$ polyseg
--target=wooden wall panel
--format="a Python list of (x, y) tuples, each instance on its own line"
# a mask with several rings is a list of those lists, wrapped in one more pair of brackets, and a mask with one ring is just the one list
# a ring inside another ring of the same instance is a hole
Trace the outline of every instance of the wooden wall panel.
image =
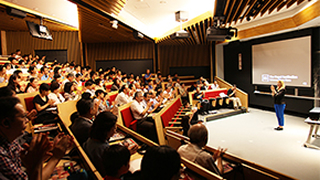
[(184, 46), (178, 45), (159, 45), (159, 56), (160, 66), (160, 70), (163, 75), (165, 75), (169, 74), (169, 68), (172, 67), (182, 67), (203, 66), (210, 66), (210, 45), (182, 45)]
[(34, 55), (34, 50), (68, 50), (68, 62), (74, 61), (78, 64), (81, 64), (81, 60), (80, 45), (77, 31), (70, 31), (52, 32), (53, 37), (53, 41), (50, 41), (42, 39), (35, 38), (31, 36), (29, 32), (21, 32), (7, 31), (7, 45), (8, 53), (14, 52), (18, 49), (22, 50), (22, 54), (26, 54), (31, 53)]
[(154, 52), (153, 43), (135, 42), (125, 42), (123, 43), (87, 43), (86, 46), (86, 53), (87, 61), (91, 67), (95, 68), (95, 61), (98, 60), (127, 60), (148, 59), (153, 59), (154, 55), (153, 56)]

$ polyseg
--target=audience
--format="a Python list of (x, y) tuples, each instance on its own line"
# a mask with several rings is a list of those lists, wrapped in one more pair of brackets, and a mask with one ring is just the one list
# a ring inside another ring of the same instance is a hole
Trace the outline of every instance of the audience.
[(65, 99), (59, 91), (60, 91), (60, 84), (58, 82), (54, 81), (51, 84), (50, 88), (51, 92), (48, 96), (49, 100), (52, 100), (54, 102), (53, 105), (56, 106), (56, 105), (61, 103), (65, 101)]
[[(64, 133), (59, 134), (55, 137), (54, 142), (50, 142), (49, 139), (48, 134), (41, 133), (34, 136), (30, 144), (23, 144), (23, 149), (16, 140), (25, 130), (29, 120), (26, 116), (26, 113), (22, 105), (18, 99), (14, 97), (6, 97), (0, 99), (0, 158), (2, 162), (0, 165), (0, 173), (7, 179), (28, 179), (32, 180), (49, 179), (55, 167), (63, 156), (64, 156), (66, 151), (72, 144), (72, 138), (63, 134)], [(51, 157), (44, 167), (43, 166), (43, 162), (49, 157)], [(22, 169), (22, 164), (26, 167), (26, 172)]]
[(180, 157), (176, 150), (168, 146), (155, 146), (148, 148), (146, 153), (143, 158), (141, 164), (141, 179), (144, 180), (178, 180), (180, 177)]
[(233, 103), (234, 108), (235, 110), (241, 108), (242, 104), (241, 105), (241, 101), (239, 97), (236, 97), (236, 85), (234, 84), (232, 88), (231, 86), (230, 90), (229, 88), (227, 94), (229, 97), (229, 98)]
[(105, 176), (104, 175), (104, 180), (122, 180), (121, 177), (128, 172), (130, 165), (129, 166), (130, 156), (130, 152), (127, 147), (116, 144), (106, 148), (102, 156), (102, 162), (104, 166)]
[(131, 105), (130, 104), (130, 108), (134, 118), (137, 119), (137, 131), (139, 132), (146, 137), (155, 142), (158, 142), (155, 127), (153, 120), (148, 120), (147, 113), (152, 104), (152, 102), (148, 102), (147, 106), (145, 107), (142, 106), (143, 96), (141, 92), (136, 92), (134, 96), (134, 99)]
[(38, 82), (37, 78), (31, 77), (33, 78), (30, 78), (29, 82), (26, 87), (25, 92), (25, 93), (29, 93), (36, 92), (39, 90)]
[(57, 116), (48, 111), (45, 110), (47, 109), (54, 105), (54, 101), (53, 100), (48, 98), (50, 87), (48, 84), (44, 83), (43, 82), (40, 86), (39, 90), (40, 94), (38, 94), (34, 97), (33, 102), (33, 103), (38, 114), (36, 120), (35, 118), (35, 123), (43, 123), (44, 121), (49, 119), (50, 120), (54, 119)]
[[(11, 63), (0, 66), (0, 83), (8, 81), (7, 87), (0, 88), (0, 98), (6, 96), (13, 96), (22, 92), (29, 93), (39, 91), (40, 93), (34, 97), (33, 102), (38, 115), (34, 120), (35, 114), (21, 115), (25, 113), (18, 100), (12, 100), (9, 111), (19, 116), (10, 116), (10, 122), (4, 118), (8, 113), (0, 114), (0, 141), (4, 143), (0, 146), (0, 158), (8, 158), (1, 155), (9, 150), (1, 150), (11, 146), (16, 148), (17, 152), (26, 152), (22, 155), (16, 154), (9, 154), (19, 160), (12, 162), (19, 171), (15, 174), (6, 169), (0, 169), (0, 174), (9, 179), (21, 179), (25, 178), (36, 179), (40, 176), (44, 179), (48, 179), (53, 169), (65, 153), (66, 148), (72, 143), (72, 139), (68, 136), (60, 134), (55, 138), (56, 143), (52, 144), (45, 133), (34, 138), (30, 145), (26, 145), (24, 150), (15, 143), (14, 139), (23, 132), (28, 121), (25, 117), (30, 117), (36, 123), (46, 123), (58, 116), (52, 112), (51, 107), (68, 100), (79, 100), (76, 105), (77, 112), (73, 114), (70, 129), (97, 169), (105, 179), (123, 179), (123, 175), (128, 172), (130, 155), (136, 152), (138, 146), (130, 147), (125, 147), (118, 145), (109, 146), (109, 140), (116, 131), (117, 116), (113, 115), (112, 112), (117, 115), (118, 109), (112, 111), (106, 86), (112, 83), (111, 91), (119, 91), (113, 103), (116, 108), (131, 102), (130, 109), (133, 116), (137, 121), (137, 132), (153, 141), (158, 142), (154, 121), (148, 114), (159, 111), (161, 105), (175, 98), (177, 89), (184, 103), (188, 102), (188, 92), (196, 90), (195, 99), (204, 102), (201, 90), (215, 89), (220, 88), (216, 80), (212, 86), (202, 77), (189, 88), (184, 83), (180, 83), (177, 72), (172, 79), (169, 74), (167, 78), (168, 82), (166, 88), (162, 90), (163, 79), (160, 70), (154, 78), (148, 68), (142, 77), (132, 74), (128, 75), (115, 67), (105, 69), (99, 68), (98, 74), (89, 67), (82, 67), (73, 62), (60, 65), (56, 62), (50, 65), (45, 60), (45, 56), (41, 59), (37, 56), (21, 56), (21, 51), (17, 51), (10, 59)], [(198, 110), (194, 109), (181, 118), (184, 134), (190, 137), (191, 144), (180, 147), (178, 151), (181, 156), (191, 160), (218, 174), (223, 174), (221, 162), (221, 157), (226, 150), (220, 148), (213, 156), (201, 149), (207, 144), (207, 130), (202, 124), (198, 124)], [(143, 158), (141, 166), (141, 179), (151, 179), (160, 180), (179, 179), (180, 165), (180, 156), (175, 150), (166, 146), (149, 148)], [(228, 95), (233, 102), (236, 108), (241, 107), (241, 103), (235, 96), (235, 86), (228, 90)], [(44, 158), (53, 148), (52, 155), (47, 166), (41, 168)], [(49, 80), (54, 78), (50, 86), (43, 82), (39, 87), (38, 80)], [(26, 173), (20, 173), (21, 167), (21, 161), (26, 163)], [(15, 70), (19, 68), (29, 68), (27, 76), (20, 70)], [(39, 158), (33, 162), (29, 158), (35, 156), (35, 152), (39, 153)], [(200, 110), (207, 113), (209, 109), (206, 104), (200, 104), (205, 108)], [(11, 127), (11, 122), (18, 126)], [(23, 77), (28, 77), (25, 83)], [(5, 128), (11, 128), (11, 133)], [(38, 75), (38, 70), (42, 71)], [(14, 122), (20, 120), (18, 124)]]
[(223, 174), (222, 157), (222, 156), (227, 149), (224, 149), (220, 148), (212, 155), (207, 152), (202, 148), (207, 144), (208, 138), (208, 132), (206, 128), (203, 124), (194, 124), (189, 130), (188, 135), (190, 139), (190, 144), (183, 145), (179, 147), (178, 152), (180, 156), (185, 158), (195, 163), (200, 165), (209, 170), (219, 175)]
[(81, 146), (89, 137), (89, 131), (93, 123), (92, 118), (93, 116), (97, 114), (97, 106), (94, 104), (92, 99), (90, 99), (90, 94), (88, 99), (88, 97), (80, 99), (77, 103), (76, 105), (77, 111), (79, 114), (79, 116), (72, 124), (70, 128), (73, 133), (75, 137)]
[(64, 95), (65, 101), (73, 100), (77, 100), (81, 97), (80, 96), (79, 94), (82, 92), (78, 91), (76, 92), (78, 93), (73, 92), (77, 89), (75, 89), (75, 84), (71, 82), (67, 82), (64, 86)]

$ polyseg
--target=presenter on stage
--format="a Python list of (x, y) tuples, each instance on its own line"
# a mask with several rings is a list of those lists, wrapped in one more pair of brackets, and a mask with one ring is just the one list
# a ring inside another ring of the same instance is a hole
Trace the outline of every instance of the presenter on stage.
[(274, 99), (274, 106), (276, 114), (278, 120), (278, 124), (279, 126), (273, 129), (280, 131), (278, 130), (283, 130), (284, 122), (284, 110), (286, 106), (285, 102), (284, 101), (284, 96), (286, 91), (285, 89), (285, 85), (283, 81), (279, 80), (277, 83), (277, 88), (275, 88), (272, 84), (270, 87), (272, 94), (272, 95)]

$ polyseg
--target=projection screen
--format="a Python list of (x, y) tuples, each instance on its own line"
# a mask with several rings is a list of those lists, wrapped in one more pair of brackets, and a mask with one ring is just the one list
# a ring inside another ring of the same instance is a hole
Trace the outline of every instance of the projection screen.
[(269, 85), (274, 84), (279, 80), (283, 80), (287, 86), (307, 87), (311, 87), (311, 36), (306, 36), (304, 37), (296, 38), (292, 39), (261, 44), (255, 45), (252, 46), (252, 76), (253, 84)]

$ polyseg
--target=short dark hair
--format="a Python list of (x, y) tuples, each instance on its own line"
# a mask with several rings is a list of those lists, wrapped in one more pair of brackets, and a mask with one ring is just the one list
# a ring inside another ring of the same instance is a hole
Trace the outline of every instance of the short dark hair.
[(31, 73), (35, 68), (36, 67), (31, 65), (29, 68), (28, 72)]
[(99, 89), (95, 91), (95, 94), (98, 98), (99, 94), (104, 93), (105, 95), (105, 92), (101, 89)]
[(60, 85), (58, 82), (54, 81), (51, 83), (50, 89), (52, 93), (55, 89), (56, 90), (59, 89)]
[(13, 117), (16, 113), (18, 113), (17, 109), (15, 107), (16, 104), (20, 103), (20, 100), (17, 98), (16, 97), (12, 97), (8, 96), (9, 97), (4, 97), (0, 98), (0, 120), (4, 119), (9, 117), (9, 118)]
[(77, 78), (81, 76), (81, 74), (77, 73), (75, 77)]
[(41, 73), (44, 72), (44, 71), (47, 67), (46, 66), (42, 66), (40, 70)]
[(180, 156), (177, 152), (176, 150), (171, 147), (167, 146), (154, 146), (147, 149), (146, 153), (143, 158), (141, 164), (141, 176), (143, 180), (169, 180), (180, 172)]
[(64, 92), (69, 93), (70, 93), (71, 89), (71, 88), (73, 85), (73, 83), (71, 82), (66, 82), (64, 86)]
[(121, 167), (128, 164), (130, 160), (130, 152), (127, 147), (119, 145), (120, 144), (114, 144), (105, 149), (102, 156), (102, 160), (104, 167), (104, 168), (106, 175), (114, 177), (115, 176), (116, 176)]
[(61, 77), (62, 76), (58, 73), (54, 73), (54, 79), (57, 79)]
[(92, 81), (93, 80), (89, 80), (85, 83), (85, 87), (90, 86), (94, 84)]
[(85, 115), (90, 112), (90, 109), (93, 108), (94, 104), (92, 99), (88, 98), (90, 99), (83, 99), (83, 98), (79, 100), (76, 105), (77, 111), (78, 112), (80, 116)]
[(42, 83), (39, 88), (39, 92), (41, 93), (43, 91), (49, 91), (50, 90), (50, 86), (46, 83)]
[(91, 94), (89, 92), (85, 92), (81, 95), (81, 99), (91, 99)]
[(105, 142), (107, 137), (107, 133), (115, 126), (117, 121), (117, 117), (113, 114), (111, 112), (105, 111), (100, 113), (99, 113), (95, 120), (94, 121), (90, 130), (90, 137), (98, 140), (102, 142)]
[(121, 87), (118, 92), (120, 93), (123, 92), (124, 89), (127, 89), (125, 88), (129, 86), (126, 84), (125, 84), (122, 86)]
[(67, 76), (67, 78), (72, 77), (74, 77), (74, 74), (72, 73), (68, 73), (70, 74), (67, 74), (66, 78)]

